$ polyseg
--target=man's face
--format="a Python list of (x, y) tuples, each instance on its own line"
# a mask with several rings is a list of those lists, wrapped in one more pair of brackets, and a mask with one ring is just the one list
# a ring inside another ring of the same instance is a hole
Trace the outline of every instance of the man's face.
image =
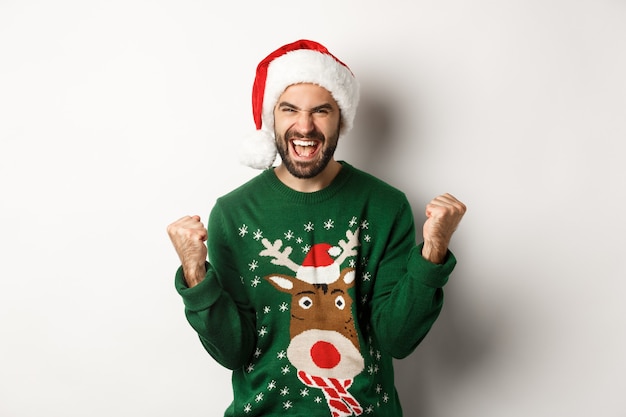
[(304, 83), (289, 86), (280, 97), (274, 110), (274, 124), (277, 149), (283, 163), (291, 175), (303, 179), (313, 178), (322, 172), (332, 159), (337, 145), (339, 134), (341, 117), (339, 107), (330, 93), (324, 88), (314, 84)]

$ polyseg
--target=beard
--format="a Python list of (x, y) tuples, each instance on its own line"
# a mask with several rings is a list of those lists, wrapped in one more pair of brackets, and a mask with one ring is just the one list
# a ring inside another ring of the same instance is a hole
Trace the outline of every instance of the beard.
[[(275, 132), (277, 150), (283, 164), (290, 174), (299, 179), (309, 179), (315, 177), (324, 171), (334, 154), (337, 146), (339, 134), (339, 129), (328, 139), (320, 132), (316, 130), (307, 135), (303, 135), (294, 131), (293, 129), (288, 129), (285, 133), (284, 137)], [(290, 144), (292, 139), (311, 139), (320, 141), (320, 153), (315, 161), (305, 162), (294, 161), (290, 156), (289, 151)]]

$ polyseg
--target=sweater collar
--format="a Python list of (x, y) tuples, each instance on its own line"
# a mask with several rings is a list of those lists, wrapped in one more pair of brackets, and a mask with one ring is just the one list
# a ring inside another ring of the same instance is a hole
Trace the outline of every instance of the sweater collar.
[(273, 167), (263, 172), (264, 179), (272, 189), (291, 202), (299, 204), (313, 204), (321, 202), (333, 197), (336, 193), (344, 187), (346, 183), (353, 174), (354, 169), (351, 165), (344, 161), (339, 161), (342, 167), (338, 174), (328, 186), (321, 190), (309, 193), (297, 191), (287, 186), (279, 180), (275, 173)]

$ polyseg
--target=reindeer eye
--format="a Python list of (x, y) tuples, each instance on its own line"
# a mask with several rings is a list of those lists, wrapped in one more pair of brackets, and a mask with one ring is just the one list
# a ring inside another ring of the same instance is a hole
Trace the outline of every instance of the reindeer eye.
[(307, 296), (303, 296), (299, 301), (299, 305), (304, 309), (308, 309), (312, 307), (313, 305), (313, 300), (309, 297)]
[(335, 300), (335, 305), (338, 309), (343, 310), (345, 307), (345, 301), (344, 297), (340, 295)]

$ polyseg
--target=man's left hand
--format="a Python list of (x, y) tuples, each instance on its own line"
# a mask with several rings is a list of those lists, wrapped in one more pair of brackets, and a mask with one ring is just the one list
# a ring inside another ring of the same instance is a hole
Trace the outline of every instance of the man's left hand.
[(466, 211), (466, 206), (450, 194), (446, 193), (435, 198), (426, 206), (426, 213), (427, 219), (424, 224), (423, 231), (424, 244), (422, 252), (422, 256), (431, 262), (439, 264), (443, 263), (448, 250), (448, 246), (453, 234), (457, 228)]

